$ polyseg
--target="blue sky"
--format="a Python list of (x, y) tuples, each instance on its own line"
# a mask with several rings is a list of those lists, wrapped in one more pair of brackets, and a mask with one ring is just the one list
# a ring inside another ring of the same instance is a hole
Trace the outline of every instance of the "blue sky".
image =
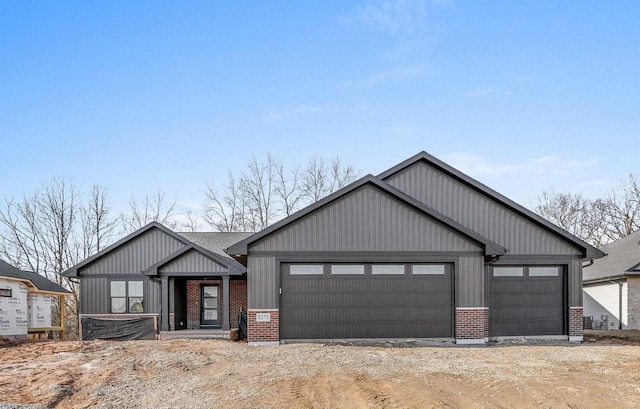
[(303, 162), (310, 156), (340, 157), (363, 172), (376, 174), (424, 149), (526, 206), (544, 189), (579, 192), (592, 197), (605, 194), (630, 173), (638, 173), (637, 158), (640, 136), (640, 2), (400, 1), (253, 2), (184, 2), (134, 1), (0, 2), (0, 196), (17, 197), (31, 193), (52, 176), (70, 177), (82, 191), (97, 183), (109, 187), (115, 211), (123, 209), (131, 194), (142, 195), (161, 189), (184, 208), (202, 203), (207, 181), (224, 182), (228, 170), (241, 171), (250, 155), (272, 152), (287, 162)]

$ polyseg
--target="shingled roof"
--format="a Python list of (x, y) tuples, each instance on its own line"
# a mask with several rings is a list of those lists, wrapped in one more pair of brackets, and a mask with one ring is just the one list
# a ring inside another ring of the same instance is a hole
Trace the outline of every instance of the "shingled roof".
[(0, 259), (0, 277), (7, 277), (30, 281), (37, 290), (58, 293), (71, 293), (66, 289), (53, 282), (39, 274), (32, 272), (21, 270)]
[(227, 259), (234, 265), (242, 270), (246, 270), (246, 267), (225, 253), (224, 249), (225, 249), (242, 240), (254, 234), (250, 232), (178, 232), (178, 234), (184, 237), (188, 240), (212, 252), (223, 256)]
[(593, 265), (583, 269), (583, 282), (602, 280), (606, 278), (621, 277), (628, 275), (633, 275), (640, 274), (640, 230), (617, 241), (602, 247), (601, 250), (607, 253), (607, 257), (595, 260)]

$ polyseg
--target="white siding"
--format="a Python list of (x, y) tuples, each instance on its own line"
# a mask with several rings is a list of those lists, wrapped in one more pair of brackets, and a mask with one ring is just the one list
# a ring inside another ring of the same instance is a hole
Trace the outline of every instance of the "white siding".
[[(599, 329), (604, 317), (607, 316), (607, 329), (618, 329), (618, 323), (620, 319), (620, 285), (616, 283), (604, 283), (600, 284), (590, 285), (584, 287), (584, 305), (583, 316), (593, 316), (594, 329)], [(627, 299), (625, 295), (627, 291), (627, 285), (625, 281), (622, 289), (623, 293), (622, 302), (622, 328), (627, 329)]]

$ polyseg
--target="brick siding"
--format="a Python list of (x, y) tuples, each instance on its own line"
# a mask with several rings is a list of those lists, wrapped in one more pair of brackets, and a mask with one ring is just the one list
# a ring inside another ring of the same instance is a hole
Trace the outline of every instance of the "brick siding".
[(482, 307), (476, 308), (456, 308), (456, 318), (455, 333), (456, 339), (484, 339), (488, 337), (488, 308)]
[(230, 280), (230, 312), (231, 310), (230, 322), (231, 328), (238, 328), (238, 316), (241, 311), (247, 311), (247, 280)]
[(582, 336), (583, 334), (583, 307), (570, 307), (569, 312), (569, 337)]
[(220, 325), (222, 325), (222, 319), (224, 312), (223, 310), (224, 306), (223, 301), (222, 280), (187, 280), (186, 284), (187, 298), (187, 303), (186, 307), (187, 311), (187, 329), (200, 329), (201, 307), (201, 285), (219, 285), (219, 304), (220, 308), (219, 313)]
[[(279, 342), (279, 310), (248, 310), (247, 317), (247, 333), (248, 342)], [(270, 313), (270, 322), (256, 322), (256, 313)]]

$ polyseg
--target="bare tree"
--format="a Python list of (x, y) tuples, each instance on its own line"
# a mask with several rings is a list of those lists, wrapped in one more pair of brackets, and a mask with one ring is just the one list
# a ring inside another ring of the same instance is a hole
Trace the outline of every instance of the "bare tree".
[(191, 210), (187, 210), (182, 216), (184, 218), (177, 223), (178, 227), (183, 231), (194, 232), (198, 231), (200, 224), (200, 218), (194, 214)]
[(299, 166), (294, 165), (288, 173), (281, 161), (280, 163), (279, 161), (277, 171), (277, 182), (276, 192), (281, 204), (281, 211), (285, 217), (290, 215), (296, 211), (301, 203), (304, 196), (304, 193), (301, 188), (301, 171)]
[[(0, 255), (13, 265), (42, 275), (71, 291), (73, 296), (66, 298), (66, 309), (71, 318), (77, 318), (78, 292), (78, 283), (60, 274), (76, 264), (90, 252), (97, 251), (109, 242), (115, 223), (110, 217), (108, 203), (108, 193), (105, 188), (94, 187), (86, 204), (82, 203), (81, 196), (70, 181), (59, 178), (54, 178), (44, 184), (41, 189), (19, 201), (5, 198), (4, 204), (0, 210)], [(66, 321), (68, 334), (77, 334), (77, 320), (71, 319)]]
[(209, 184), (205, 193), (207, 200), (205, 207), (205, 219), (210, 226), (219, 231), (256, 231), (264, 228), (281, 218), (290, 215), (302, 207), (317, 200), (355, 180), (357, 173), (353, 167), (343, 165), (339, 158), (335, 158), (329, 168), (323, 158), (317, 157), (311, 158), (303, 171), (296, 163), (287, 168), (282, 161), (269, 153), (264, 161), (259, 161), (255, 155), (251, 157), (244, 172), (238, 177), (229, 171), (227, 183), (220, 192), (215, 188), (213, 183)]
[(277, 195), (277, 186), (278, 180), (277, 175), (279, 166), (277, 160), (269, 153), (265, 162), (259, 162), (254, 154), (251, 158), (247, 167), (247, 172), (242, 174), (241, 183), (242, 192), (251, 215), (250, 219), (252, 226), (252, 230), (259, 230), (264, 228), (271, 224), (276, 215), (277, 207), (275, 202)]
[(320, 157), (313, 157), (308, 160), (307, 166), (303, 173), (302, 182), (305, 197), (312, 203), (345, 186), (354, 181), (358, 176), (357, 172), (351, 165), (343, 165), (339, 157), (333, 159), (330, 168), (326, 163), (324, 159)]
[(105, 245), (111, 242), (119, 224), (119, 220), (109, 218), (111, 209), (108, 197), (108, 189), (103, 186), (95, 185), (90, 189), (89, 198), (85, 206), (81, 208), (82, 231), (81, 246), (77, 246), (83, 251), (79, 259), (84, 259), (101, 250)]
[(640, 229), (640, 181), (635, 175), (630, 175), (628, 179), (621, 181), (620, 187), (613, 189), (607, 198), (588, 199), (579, 194), (565, 193), (559, 193), (551, 191), (545, 191), (538, 198), (538, 203), (534, 208), (535, 212), (580, 238), (596, 246), (601, 246), (626, 236)]
[(567, 193), (560, 193), (550, 190), (542, 193), (538, 198), (538, 203), (533, 210), (543, 217), (572, 234), (594, 245), (599, 246), (605, 244), (608, 240), (606, 236), (605, 221), (605, 217), (602, 211), (603, 202), (595, 201), (585, 198), (581, 194)]
[(129, 213), (122, 213), (121, 216), (123, 227), (126, 233), (130, 233), (154, 221), (168, 226), (172, 228), (176, 227), (176, 223), (171, 220), (175, 210), (176, 204), (176, 200), (167, 204), (164, 192), (158, 190), (152, 195), (145, 195), (143, 199), (139, 202), (132, 196), (129, 202)]
[(250, 231), (245, 224), (247, 217), (246, 205), (241, 184), (230, 170), (228, 176), (228, 182), (221, 194), (216, 190), (213, 181), (208, 185), (205, 194), (208, 200), (205, 206), (205, 221), (216, 230), (224, 232), (243, 231)]
[(628, 179), (622, 181), (620, 187), (612, 191), (607, 199), (604, 200), (605, 205), (603, 210), (607, 216), (608, 237), (612, 240), (616, 240), (632, 233), (640, 229), (640, 182), (637, 176), (629, 175)]
[(330, 190), (330, 185), (327, 166), (323, 158), (319, 157), (313, 157), (308, 160), (307, 166), (303, 173), (302, 188), (306, 199), (312, 203), (327, 195)]
[(336, 157), (332, 160), (330, 186), (330, 190), (328, 193), (338, 190), (346, 186), (356, 180), (358, 176), (358, 172), (350, 165), (344, 165), (339, 157)]

